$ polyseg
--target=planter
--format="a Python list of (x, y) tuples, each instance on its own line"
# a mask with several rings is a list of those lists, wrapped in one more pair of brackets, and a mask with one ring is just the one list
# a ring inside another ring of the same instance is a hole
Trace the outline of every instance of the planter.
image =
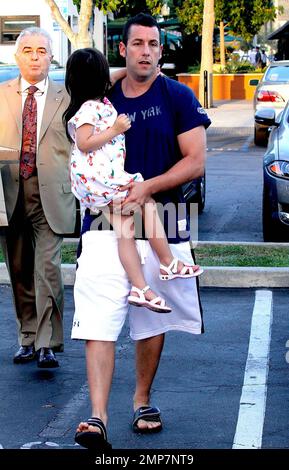
[[(259, 79), (264, 75), (261, 73), (247, 73), (245, 74), (213, 74), (213, 100), (226, 100), (230, 99), (247, 100), (252, 100), (255, 92), (255, 86), (248, 85), (251, 79)], [(198, 97), (199, 78), (199, 74), (179, 73), (177, 76), (179, 82), (183, 83), (192, 89), (196, 96)]]

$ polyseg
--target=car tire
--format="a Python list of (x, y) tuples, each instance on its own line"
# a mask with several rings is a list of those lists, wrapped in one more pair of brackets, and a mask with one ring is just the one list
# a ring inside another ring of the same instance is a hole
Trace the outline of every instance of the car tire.
[(201, 214), (203, 211), (205, 206), (206, 194), (206, 177), (204, 174), (204, 177), (200, 179), (197, 196), (198, 209), (198, 213)]
[(278, 209), (277, 204), (269, 194), (268, 189), (264, 188), (263, 193), (262, 215), (263, 229), (263, 238), (264, 242), (289, 242), (289, 226), (288, 228), (282, 223), (278, 217)]
[(257, 147), (258, 146), (266, 147), (268, 143), (268, 130), (255, 125), (254, 132), (254, 143)]

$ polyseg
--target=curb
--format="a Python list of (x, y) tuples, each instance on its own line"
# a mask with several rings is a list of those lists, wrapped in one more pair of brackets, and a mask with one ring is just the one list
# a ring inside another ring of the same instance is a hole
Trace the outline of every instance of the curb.
[(210, 135), (214, 136), (215, 135), (232, 136), (230, 135), (239, 136), (253, 136), (254, 132), (254, 128), (249, 126), (243, 127), (216, 127), (210, 126), (207, 130), (206, 132), (208, 136)]
[(259, 287), (274, 288), (289, 287), (289, 268), (281, 267), (277, 268), (245, 267), (204, 267), (204, 273), (200, 278), (200, 287), (215, 287), (238, 288), (252, 288)]
[[(237, 267), (204, 267), (204, 273), (200, 277), (200, 287), (214, 287), (237, 288), (250, 288), (261, 287), (272, 288), (277, 287), (282, 288), (289, 287), (289, 268), (279, 267), (279, 268)], [(75, 264), (62, 264), (62, 273), (63, 281), (65, 286), (73, 286), (75, 279)], [(8, 273), (4, 263), (0, 263), (0, 284), (10, 284)]]

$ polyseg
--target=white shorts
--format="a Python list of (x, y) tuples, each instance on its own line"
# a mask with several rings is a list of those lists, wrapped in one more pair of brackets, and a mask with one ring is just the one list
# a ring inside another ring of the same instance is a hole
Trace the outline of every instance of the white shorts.
[[(120, 333), (126, 318), (129, 312), (130, 337), (135, 340), (152, 337), (171, 330), (178, 330), (200, 335), (202, 331), (202, 320), (199, 297), (196, 284), (196, 278), (178, 279), (163, 282), (159, 278), (159, 261), (147, 241), (137, 240), (138, 251), (143, 264), (144, 275), (147, 282), (156, 293), (165, 299), (167, 303), (172, 309), (171, 313), (157, 313), (146, 308), (129, 306), (127, 300), (131, 286), (118, 255), (117, 239), (114, 231), (100, 231), (92, 230), (84, 234), (82, 238), (82, 251), (79, 258), (74, 289), (75, 311), (72, 330), (72, 339), (111, 341), (116, 341)], [(192, 263), (191, 251), (189, 242), (178, 244), (169, 244), (174, 256), (183, 261)]]

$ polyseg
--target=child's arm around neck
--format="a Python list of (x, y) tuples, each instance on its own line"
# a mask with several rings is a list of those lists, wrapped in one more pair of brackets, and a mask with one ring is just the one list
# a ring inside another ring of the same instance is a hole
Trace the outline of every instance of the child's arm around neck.
[(112, 72), (111, 71), (110, 78), (111, 84), (112, 86), (119, 80), (123, 79), (127, 74), (127, 69), (125, 68), (121, 68)]

